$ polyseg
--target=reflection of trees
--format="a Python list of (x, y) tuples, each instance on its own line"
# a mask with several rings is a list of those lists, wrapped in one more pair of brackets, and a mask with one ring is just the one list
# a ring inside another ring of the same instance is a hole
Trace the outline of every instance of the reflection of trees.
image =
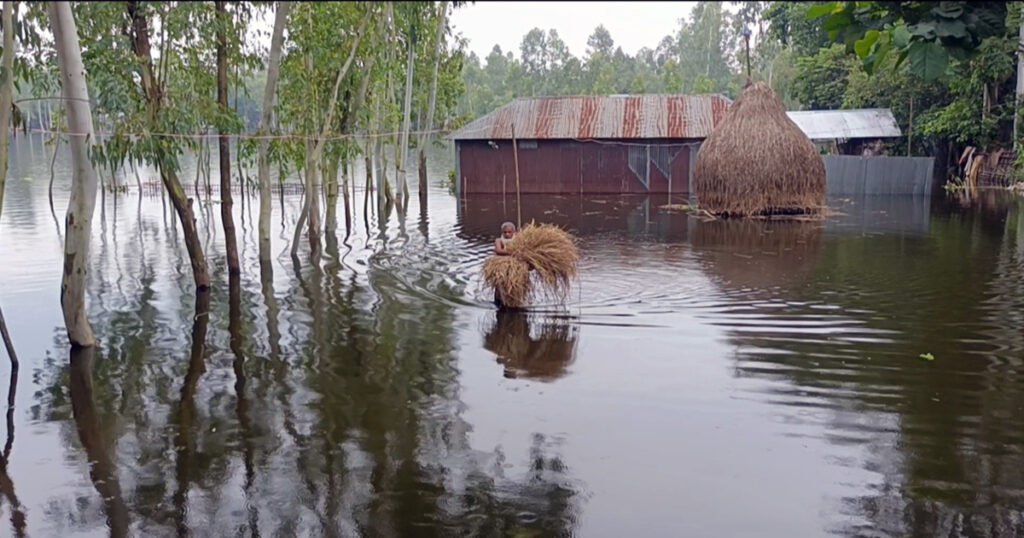
[(496, 355), (499, 362), (505, 366), (505, 377), (522, 377), (543, 380), (553, 380), (565, 375), (567, 366), (575, 359), (576, 343), (578, 329), (573, 325), (555, 320), (540, 320), (539, 330), (531, 336), (530, 319), (526, 313), (499, 310), (496, 315), (496, 321), (484, 337), (484, 347)]
[[(120, 499), (130, 499), (130, 506), (108, 504), (106, 495), (87, 506), (52, 501), (46, 510), (52, 517), (86, 526), (116, 516), (151, 535), (186, 533), (284, 535), (450, 535), (531, 532), (570, 534), (576, 490), (561, 459), (539, 438), (530, 454), (532, 469), (527, 476), (504, 476), (501, 453), (477, 453), (469, 448), (469, 426), (460, 417), (454, 321), (460, 283), (448, 265), (461, 261), (442, 245), (430, 246), (412, 229), (387, 248), (356, 236), (332, 248), (323, 270), (309, 268), (277, 281), (278, 296), (269, 270), (253, 288), (214, 289), (204, 305), (192, 306), (193, 298), (174, 293), (179, 277), (165, 255), (173, 249), (148, 236), (145, 263), (133, 256), (139, 235), (120, 234), (123, 287), (103, 285), (104, 301), (94, 303), (90, 318), (103, 339), (90, 385), (91, 415), (102, 446)], [(69, 369), (50, 359), (42, 369), (45, 390), (39, 410), (40, 416), (59, 421), (78, 416), (78, 403), (65, 400)], [(378, 243), (396, 235), (393, 230), (371, 229)], [(114, 274), (115, 264), (104, 262), (95, 280)], [(367, 265), (346, 263), (344, 256), (367, 261)], [(210, 313), (193, 319), (192, 312)]]
[(9, 379), (6, 419), (6, 439), (0, 459), (0, 504), (5, 499), (10, 507), (10, 517), (12, 529), (15, 536), (22, 537), (26, 535), (26, 520), (23, 508), (15, 492), (14, 484), (8, 473), (8, 467), (12, 453), (14, 438), (14, 407), (18, 376), (16, 365), (12, 370)]
[[(836, 528), (839, 534), (909, 536), (1019, 536), (1024, 530), (1020, 493), (1024, 487), (1024, 458), (1014, 449), (1023, 443), (1024, 420), (1019, 404), (1024, 393), (1019, 368), (1022, 348), (1019, 318), (1022, 293), (1018, 240), (1011, 235), (1004, 207), (969, 211), (952, 210), (932, 218), (929, 237), (909, 238), (896, 235), (826, 237), (813, 255), (816, 261), (773, 273), (785, 264), (760, 265), (761, 272), (728, 266), (724, 258), (711, 269), (735, 299), (745, 302), (743, 310), (712, 314), (713, 323), (724, 326), (737, 349), (737, 374), (781, 381), (761, 389), (770, 401), (793, 406), (800, 417), (817, 407), (827, 412), (830, 438), (840, 443), (873, 443), (886, 438), (894, 446), (872, 446), (863, 464), (884, 477), (872, 494), (846, 500), (848, 508), (871, 521), (869, 527)], [(783, 288), (785, 294), (771, 293), (765, 302), (764, 288)], [(924, 351), (934, 353), (934, 363), (918, 358)]]
[(107, 522), (111, 536), (120, 537), (127, 536), (130, 518), (120, 487), (115, 461), (111, 455), (109, 443), (100, 425), (100, 420), (93, 398), (93, 388), (92, 371), (95, 354), (95, 348), (80, 348), (71, 350), (70, 363), (70, 393), (74, 418), (81, 444), (89, 461), (90, 477), (103, 503)]

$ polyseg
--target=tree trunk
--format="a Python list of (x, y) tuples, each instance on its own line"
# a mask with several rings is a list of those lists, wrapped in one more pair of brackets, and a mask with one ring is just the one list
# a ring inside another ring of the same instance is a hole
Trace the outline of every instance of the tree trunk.
[(336, 228), (337, 220), (336, 215), (338, 191), (338, 176), (339, 166), (338, 157), (332, 157), (326, 164), (322, 172), (323, 178), (322, 182), (325, 193), (325, 229), (333, 233)]
[(85, 313), (85, 290), (92, 216), (94, 211), (98, 178), (89, 157), (91, 147), (95, 139), (84, 67), (75, 23), (69, 2), (53, 2), (48, 5), (51, 30), (55, 38), (61, 80), (66, 107), (69, 131), (80, 135), (69, 136), (72, 164), (72, 190), (66, 216), (65, 229), (64, 267), (61, 290), (61, 303), (69, 339), (73, 347), (92, 347), (96, 342)]
[(9, 146), (9, 135), (8, 124), (10, 120), (13, 95), (13, 71), (14, 55), (13, 2), (6, 0), (3, 4), (2, 16), (3, 30), (3, 49), (2, 58), (3, 80), (0, 89), (0, 211), (2, 211), (7, 173)]
[(1015, 99), (1015, 108), (1013, 132), (1014, 136), (1014, 147), (1020, 146), (1020, 137), (1019, 133), (1020, 123), (1020, 108), (1024, 101), (1024, 3), (1020, 6), (1022, 18), (1019, 31), (1019, 40), (1017, 52), (1017, 73)]
[[(271, 123), (274, 98), (279, 75), (283, 41), (283, 34), (291, 4), (287, 2), (279, 2), (276, 10), (267, 71), (267, 77), (258, 132), (262, 135), (266, 135)], [(270, 173), (270, 164), (268, 158), (269, 140), (264, 138), (259, 141), (258, 168), (258, 177), (260, 200), (260, 207), (258, 228), (259, 246), (259, 257), (261, 265), (269, 264), (271, 256), (270, 224), (271, 210)]]
[[(222, 222), (225, 234), (225, 244), (227, 253), (229, 278), (240, 274), (240, 270), (235, 231), (232, 212), (233, 199), (232, 199), (230, 170), (231, 166), (229, 140), (223, 126), (221, 126), (219, 140), (219, 155), (221, 210)], [(228, 105), (227, 40), (227, 28), (228, 20), (225, 2), (221, 0), (216, 0), (215, 8), (218, 21), (217, 32), (216, 60), (217, 64), (217, 93), (218, 103), (222, 114), (226, 115), (228, 111)]]
[[(180, 220), (190, 258), (195, 283), (197, 290), (207, 290), (211, 284), (207, 265), (198, 234), (191, 200), (187, 198), (177, 175), (173, 170), (158, 163), (161, 178)], [(127, 6), (127, 13), (132, 23), (131, 37), (133, 50), (140, 62), (141, 88), (146, 100), (149, 128), (156, 126), (163, 96), (161, 88), (157, 84), (153, 73), (148, 21), (136, 1), (128, 1)]]
[(422, 132), (420, 136), (418, 145), (419, 157), (418, 161), (419, 193), (421, 201), (421, 207), (425, 207), (427, 196), (427, 190), (428, 186), (426, 168), (426, 151), (432, 138), (432, 131), (434, 127), (434, 117), (436, 109), (436, 101), (438, 85), (438, 73), (440, 60), (443, 49), (444, 30), (446, 26), (447, 8), (447, 1), (442, 1), (440, 5), (440, 12), (436, 32), (434, 59), (432, 70), (431, 85), (426, 122), (420, 126)]
[(411, 121), (411, 109), (412, 87), (414, 76), (414, 67), (416, 36), (415, 27), (410, 27), (408, 45), (405, 90), (403, 108), (404, 114), (400, 142), (400, 151), (397, 178), (401, 185), (404, 199), (408, 199), (407, 175), (409, 136)]

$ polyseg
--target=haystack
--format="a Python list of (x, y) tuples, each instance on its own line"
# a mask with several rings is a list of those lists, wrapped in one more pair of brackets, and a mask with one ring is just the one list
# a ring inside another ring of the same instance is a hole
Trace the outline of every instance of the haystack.
[(746, 88), (733, 103), (723, 119), (701, 146), (695, 162), (693, 189), (701, 208), (721, 217), (814, 213), (824, 205), (825, 171), (822, 159), (812, 142), (787, 115), (781, 102), (767, 84), (759, 82)]
[[(511, 256), (492, 256), (486, 260), (483, 266), (484, 282), (487, 287), (498, 292), (503, 305), (514, 308), (525, 307), (537, 291), (549, 292), (562, 301), (567, 297), (571, 281), (577, 274), (578, 253), (572, 238), (569, 234), (557, 226), (531, 223), (518, 232), (508, 247)], [(536, 273), (536, 279), (531, 278), (531, 271)]]

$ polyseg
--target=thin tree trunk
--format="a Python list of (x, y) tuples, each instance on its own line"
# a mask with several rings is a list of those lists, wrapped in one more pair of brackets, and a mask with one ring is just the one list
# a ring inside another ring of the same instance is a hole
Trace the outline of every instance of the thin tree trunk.
[(364, 157), (365, 175), (366, 185), (364, 191), (363, 209), (364, 217), (368, 210), (368, 206), (371, 193), (373, 189), (372, 183), (373, 177), (372, 143), (367, 142)]
[[(298, 265), (299, 261), (298, 256), (298, 248), (301, 236), (301, 233), (306, 222), (309, 212), (309, 204), (303, 203), (296, 225), (294, 234), (290, 253), (294, 263)], [(308, 196), (308, 194), (304, 192), (304, 196)]]
[(336, 229), (337, 220), (336, 217), (336, 210), (338, 191), (338, 173), (339, 169), (338, 158), (335, 157), (329, 160), (322, 170), (322, 187), (324, 191), (325, 200), (325, 230), (332, 232)]
[(1014, 143), (1014, 147), (1019, 147), (1021, 143), (1019, 130), (1021, 117), (1020, 108), (1024, 99), (1024, 3), (1020, 7), (1022, 18), (1019, 31), (1019, 40), (1017, 52), (1017, 72), (1015, 98), (1015, 110), (1013, 127)]
[(50, 177), (48, 189), (48, 196), (50, 211), (55, 223), (59, 238), (63, 243), (62, 231), (55, 210), (53, 200), (53, 188), (55, 177), (55, 162), (60, 141), (59, 134), (54, 134), (54, 149), (51, 157), (50, 170)]
[(19, 365), (19, 361), (11, 338), (1, 309), (0, 309), (0, 336), (2, 339), (11, 364), (11, 376), (15, 379), (17, 376)]
[(414, 26), (410, 26), (408, 44), (405, 89), (403, 107), (403, 121), (400, 142), (400, 156), (398, 164), (399, 169), (397, 174), (398, 180), (402, 185), (403, 196), (407, 202), (408, 196), (407, 176), (408, 160), (409, 133), (411, 124), (411, 110), (412, 88), (414, 77), (414, 61), (415, 57), (416, 33)]
[[(192, 267), (194, 279), (197, 290), (209, 289), (210, 279), (207, 265), (198, 234), (191, 200), (187, 198), (176, 173), (172, 169), (159, 165), (161, 179), (167, 191), (181, 223)], [(148, 123), (152, 128), (156, 124), (163, 96), (161, 89), (157, 85), (153, 74), (148, 22), (144, 14), (140, 12), (138, 2), (128, 1), (126, 7), (128, 16), (132, 23), (132, 44), (134, 53), (141, 62), (141, 86), (147, 105)]]
[(440, 10), (435, 38), (434, 62), (432, 69), (431, 86), (427, 114), (426, 123), (420, 126), (422, 132), (418, 143), (419, 157), (418, 161), (419, 193), (421, 201), (421, 208), (425, 208), (426, 204), (428, 187), (426, 167), (426, 151), (432, 138), (432, 131), (434, 127), (434, 117), (436, 109), (436, 101), (438, 85), (438, 77), (439, 65), (444, 43), (444, 31), (446, 24), (448, 2), (445, 0), (440, 3)]
[[(277, 5), (267, 68), (267, 79), (264, 92), (260, 122), (257, 132), (265, 137), (270, 127), (277, 82), (280, 71), (280, 64), (284, 29), (291, 6), (290, 2), (281, 1)], [(269, 139), (263, 138), (259, 140), (258, 153), (258, 181), (260, 200), (260, 206), (258, 228), (259, 257), (261, 266), (269, 269), (271, 253), (270, 227), (271, 209), (270, 166), (268, 157)]]
[(200, 199), (200, 179), (203, 166), (203, 143), (200, 139), (197, 144), (196, 165), (196, 173), (193, 187), (196, 200)]
[(3, 35), (3, 52), (0, 61), (3, 71), (3, 80), (0, 89), (0, 211), (2, 211), (7, 173), (9, 148), (9, 133), (8, 124), (10, 120), (13, 96), (13, 69), (15, 52), (14, 48), (13, 1), (4, 1), (2, 11)]
[(342, 187), (344, 211), (346, 238), (351, 234), (351, 212), (350, 205), (351, 201), (349, 189), (350, 177), (351, 168), (347, 159), (343, 161), (342, 170), (342, 174), (343, 182)]
[(98, 177), (89, 157), (91, 147), (95, 138), (84, 69), (75, 22), (68, 2), (54, 2), (47, 5), (51, 28), (55, 38), (61, 80), (66, 107), (69, 131), (77, 134), (69, 136), (72, 164), (72, 189), (65, 222), (64, 270), (62, 278), (61, 303), (69, 339), (73, 347), (92, 347), (96, 342), (85, 313), (85, 290), (92, 216), (94, 210)]
[[(232, 198), (230, 170), (231, 166), (229, 140), (226, 133), (221, 126), (219, 140), (219, 158), (220, 178), (221, 212), (222, 222), (225, 234), (225, 240), (228, 262), (229, 279), (240, 275), (240, 270), (237, 241), (232, 212), (233, 199)], [(217, 63), (217, 85), (218, 103), (222, 114), (228, 114), (227, 29), (228, 20), (225, 2), (221, 0), (216, 0), (215, 7), (218, 20), (217, 31), (216, 59)]]

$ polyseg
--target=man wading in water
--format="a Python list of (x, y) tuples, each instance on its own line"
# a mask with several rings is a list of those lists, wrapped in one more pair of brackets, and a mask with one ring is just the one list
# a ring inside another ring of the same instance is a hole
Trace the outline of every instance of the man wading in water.
[[(514, 240), (516, 232), (516, 226), (511, 222), (506, 222), (501, 225), (501, 235), (495, 240), (494, 247), (494, 254), (502, 256), (508, 256), (513, 254), (506, 248)], [(503, 308), (503, 304), (498, 289), (494, 289), (494, 304), (499, 308)]]

